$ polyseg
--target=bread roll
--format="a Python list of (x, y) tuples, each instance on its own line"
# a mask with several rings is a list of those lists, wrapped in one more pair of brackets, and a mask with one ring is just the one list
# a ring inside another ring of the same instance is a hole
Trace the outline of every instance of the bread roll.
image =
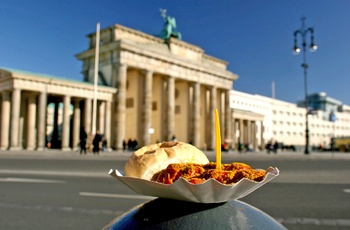
[(192, 163), (205, 164), (209, 163), (209, 161), (205, 154), (200, 150), (194, 146), (187, 143), (181, 142), (164, 142), (145, 146), (134, 152), (127, 162), (125, 166), (125, 176), (131, 177), (142, 178), (140, 179), (150, 180), (154, 174), (164, 169), (171, 163)]

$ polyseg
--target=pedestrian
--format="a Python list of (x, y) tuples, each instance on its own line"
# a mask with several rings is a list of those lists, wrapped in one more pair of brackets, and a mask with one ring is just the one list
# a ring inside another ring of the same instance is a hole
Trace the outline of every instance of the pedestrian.
[(270, 151), (273, 150), (272, 143), (270, 140), (266, 145), (266, 149), (268, 154), (270, 154)]
[(127, 143), (128, 149), (130, 151), (132, 151), (132, 141), (130, 137)]
[(174, 135), (173, 134), (172, 141), (176, 142), (177, 140), (176, 136)]
[(133, 150), (137, 150), (138, 146), (137, 148), (138, 144), (138, 143), (136, 139), (134, 139), (133, 144)]
[(102, 141), (102, 149), (104, 152), (107, 151), (107, 140), (105, 136), (103, 136)]
[(276, 155), (277, 154), (278, 148), (278, 142), (275, 142), (273, 146), (273, 151)]
[(98, 154), (100, 149), (100, 143), (102, 139), (102, 137), (99, 131), (97, 131), (93, 140), (93, 152), (94, 154)]
[(123, 147), (123, 151), (127, 150), (126, 149), (126, 145), (127, 145), (125, 140), (124, 139), (122, 143)]
[(239, 153), (242, 153), (243, 147), (243, 145), (239, 140), (238, 145), (238, 149)]
[(80, 153), (81, 155), (84, 151), (84, 154), (86, 154), (86, 145), (87, 133), (85, 132), (85, 128), (83, 127), (81, 127), (80, 132)]

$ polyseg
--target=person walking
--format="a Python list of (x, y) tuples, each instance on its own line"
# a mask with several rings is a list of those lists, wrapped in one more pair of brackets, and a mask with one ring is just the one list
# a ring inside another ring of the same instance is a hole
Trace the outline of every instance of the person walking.
[(85, 128), (83, 127), (81, 127), (80, 132), (80, 153), (81, 155), (84, 151), (84, 154), (86, 154), (86, 145), (87, 133), (85, 132)]
[(93, 140), (93, 153), (95, 154), (99, 154), (100, 148), (100, 143), (102, 139), (102, 137), (99, 131), (97, 131)]
[(122, 143), (123, 147), (123, 151), (127, 150), (126, 149), (126, 147), (127, 145), (125, 140), (124, 139)]

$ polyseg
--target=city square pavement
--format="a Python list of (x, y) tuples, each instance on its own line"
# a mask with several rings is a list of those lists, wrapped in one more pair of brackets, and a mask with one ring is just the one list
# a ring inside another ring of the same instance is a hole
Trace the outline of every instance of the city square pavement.
[[(58, 215), (63, 223), (57, 229), (63, 226), (83, 226), (87, 229), (99, 229), (115, 217), (144, 202), (138, 195), (125, 186), (115, 186), (119, 183), (108, 176), (109, 169), (113, 168), (123, 170), (123, 166), (133, 151), (108, 151), (95, 154), (80, 155), (78, 151), (65, 151), (49, 149), (44, 151), (30, 151), (26, 150), (16, 151), (0, 151), (0, 156), (3, 192), (5, 195), (0, 203), (1, 218), (7, 225), (7, 229), (55, 229), (52, 223), (56, 223)], [(222, 162), (245, 162), (255, 167), (274, 166), (282, 173), (267, 186), (255, 193), (243, 198), (242, 201), (250, 204), (268, 214), (290, 229), (348, 229), (350, 221), (348, 201), (349, 181), (349, 167), (350, 153), (326, 152), (311, 152), (308, 156), (302, 152), (280, 151), (276, 154), (269, 154), (265, 151), (240, 153), (236, 151), (226, 152), (222, 151)], [(215, 161), (215, 151), (204, 151), (210, 161)], [(13, 223), (22, 224), (22, 228), (13, 227)], [(32, 186), (28, 181), (41, 181)], [(18, 222), (18, 214), (21, 214), (21, 222)], [(50, 185), (42, 182), (49, 181)]]

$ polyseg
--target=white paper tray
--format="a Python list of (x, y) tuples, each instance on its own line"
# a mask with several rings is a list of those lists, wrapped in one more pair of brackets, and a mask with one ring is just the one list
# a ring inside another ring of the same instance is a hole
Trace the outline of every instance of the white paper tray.
[(255, 182), (244, 178), (233, 185), (225, 185), (213, 179), (210, 179), (201, 184), (192, 184), (182, 178), (179, 179), (172, 184), (165, 184), (132, 177), (123, 176), (118, 170), (111, 169), (109, 172), (110, 175), (123, 183), (139, 194), (158, 197), (201, 203), (219, 203), (241, 198), (249, 194), (279, 175), (279, 169), (271, 167), (266, 170), (268, 172), (262, 182)]

